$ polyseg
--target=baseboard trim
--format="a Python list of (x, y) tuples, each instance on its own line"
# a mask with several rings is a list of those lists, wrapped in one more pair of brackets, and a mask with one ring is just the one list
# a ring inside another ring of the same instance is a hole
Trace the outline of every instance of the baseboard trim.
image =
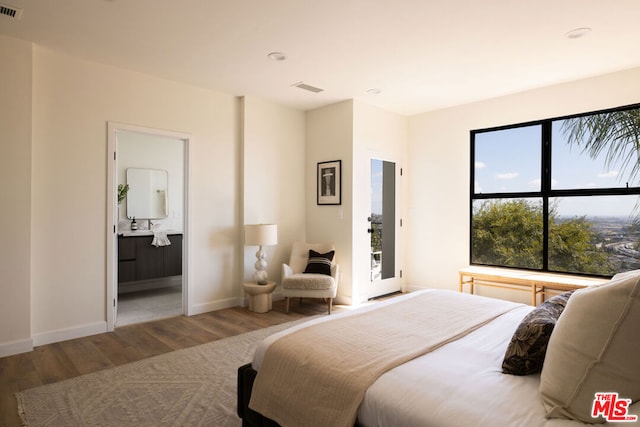
[(33, 341), (30, 337), (26, 339), (24, 339), (0, 343), (0, 358), (4, 357), (32, 351), (34, 347)]
[(430, 289), (428, 287), (413, 285), (407, 285), (405, 289), (405, 293), (409, 293), (418, 291), (426, 289)]
[(45, 345), (57, 342), (94, 335), (107, 332), (107, 323), (104, 321), (68, 328), (51, 331), (35, 334), (33, 336), (33, 345), (36, 346)]
[(194, 315), (201, 314), (222, 309), (240, 306), (242, 305), (243, 299), (234, 297), (216, 301), (193, 305), (190, 308), (189, 306), (187, 315), (190, 316)]
[(354, 305), (354, 300), (353, 296), (349, 296), (343, 295), (338, 294), (334, 300), (333, 304), (340, 305), (347, 305), (349, 306)]

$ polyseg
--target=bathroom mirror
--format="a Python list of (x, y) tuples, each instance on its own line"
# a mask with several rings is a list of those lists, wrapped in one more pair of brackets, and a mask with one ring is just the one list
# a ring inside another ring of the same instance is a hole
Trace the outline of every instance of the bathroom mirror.
[(168, 196), (167, 192), (168, 186), (168, 173), (166, 170), (150, 169), (127, 168), (126, 173), (126, 181), (129, 187), (126, 199), (127, 201), (127, 217), (139, 219), (161, 219), (168, 217)]

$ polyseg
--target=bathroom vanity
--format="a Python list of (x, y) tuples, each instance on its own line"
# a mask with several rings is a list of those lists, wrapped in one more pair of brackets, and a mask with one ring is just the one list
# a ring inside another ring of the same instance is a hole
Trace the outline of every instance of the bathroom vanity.
[(118, 235), (118, 293), (122, 293), (175, 286), (181, 284), (182, 266), (182, 248), (183, 234), (167, 232), (171, 245), (156, 247), (152, 245), (153, 237), (153, 232), (140, 231), (123, 233)]

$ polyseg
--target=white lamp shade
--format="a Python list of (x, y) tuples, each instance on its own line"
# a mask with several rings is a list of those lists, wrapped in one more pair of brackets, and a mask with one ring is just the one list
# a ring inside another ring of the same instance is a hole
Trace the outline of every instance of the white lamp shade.
[(277, 224), (256, 224), (252, 225), (245, 225), (245, 245), (252, 246), (274, 245), (278, 243), (277, 234)]

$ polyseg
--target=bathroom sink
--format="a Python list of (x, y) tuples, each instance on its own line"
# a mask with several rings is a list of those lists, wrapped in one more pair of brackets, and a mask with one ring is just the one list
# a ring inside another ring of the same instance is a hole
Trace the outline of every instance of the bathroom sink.
[[(142, 230), (122, 230), (118, 231), (118, 235), (119, 234), (126, 237), (133, 236), (150, 236), (154, 234), (151, 230), (144, 229)], [(168, 235), (173, 234), (182, 234), (182, 232), (174, 230), (159, 230), (166, 232)]]
[(126, 237), (127, 236), (136, 236), (153, 235), (153, 232), (149, 230), (122, 230), (118, 233)]

